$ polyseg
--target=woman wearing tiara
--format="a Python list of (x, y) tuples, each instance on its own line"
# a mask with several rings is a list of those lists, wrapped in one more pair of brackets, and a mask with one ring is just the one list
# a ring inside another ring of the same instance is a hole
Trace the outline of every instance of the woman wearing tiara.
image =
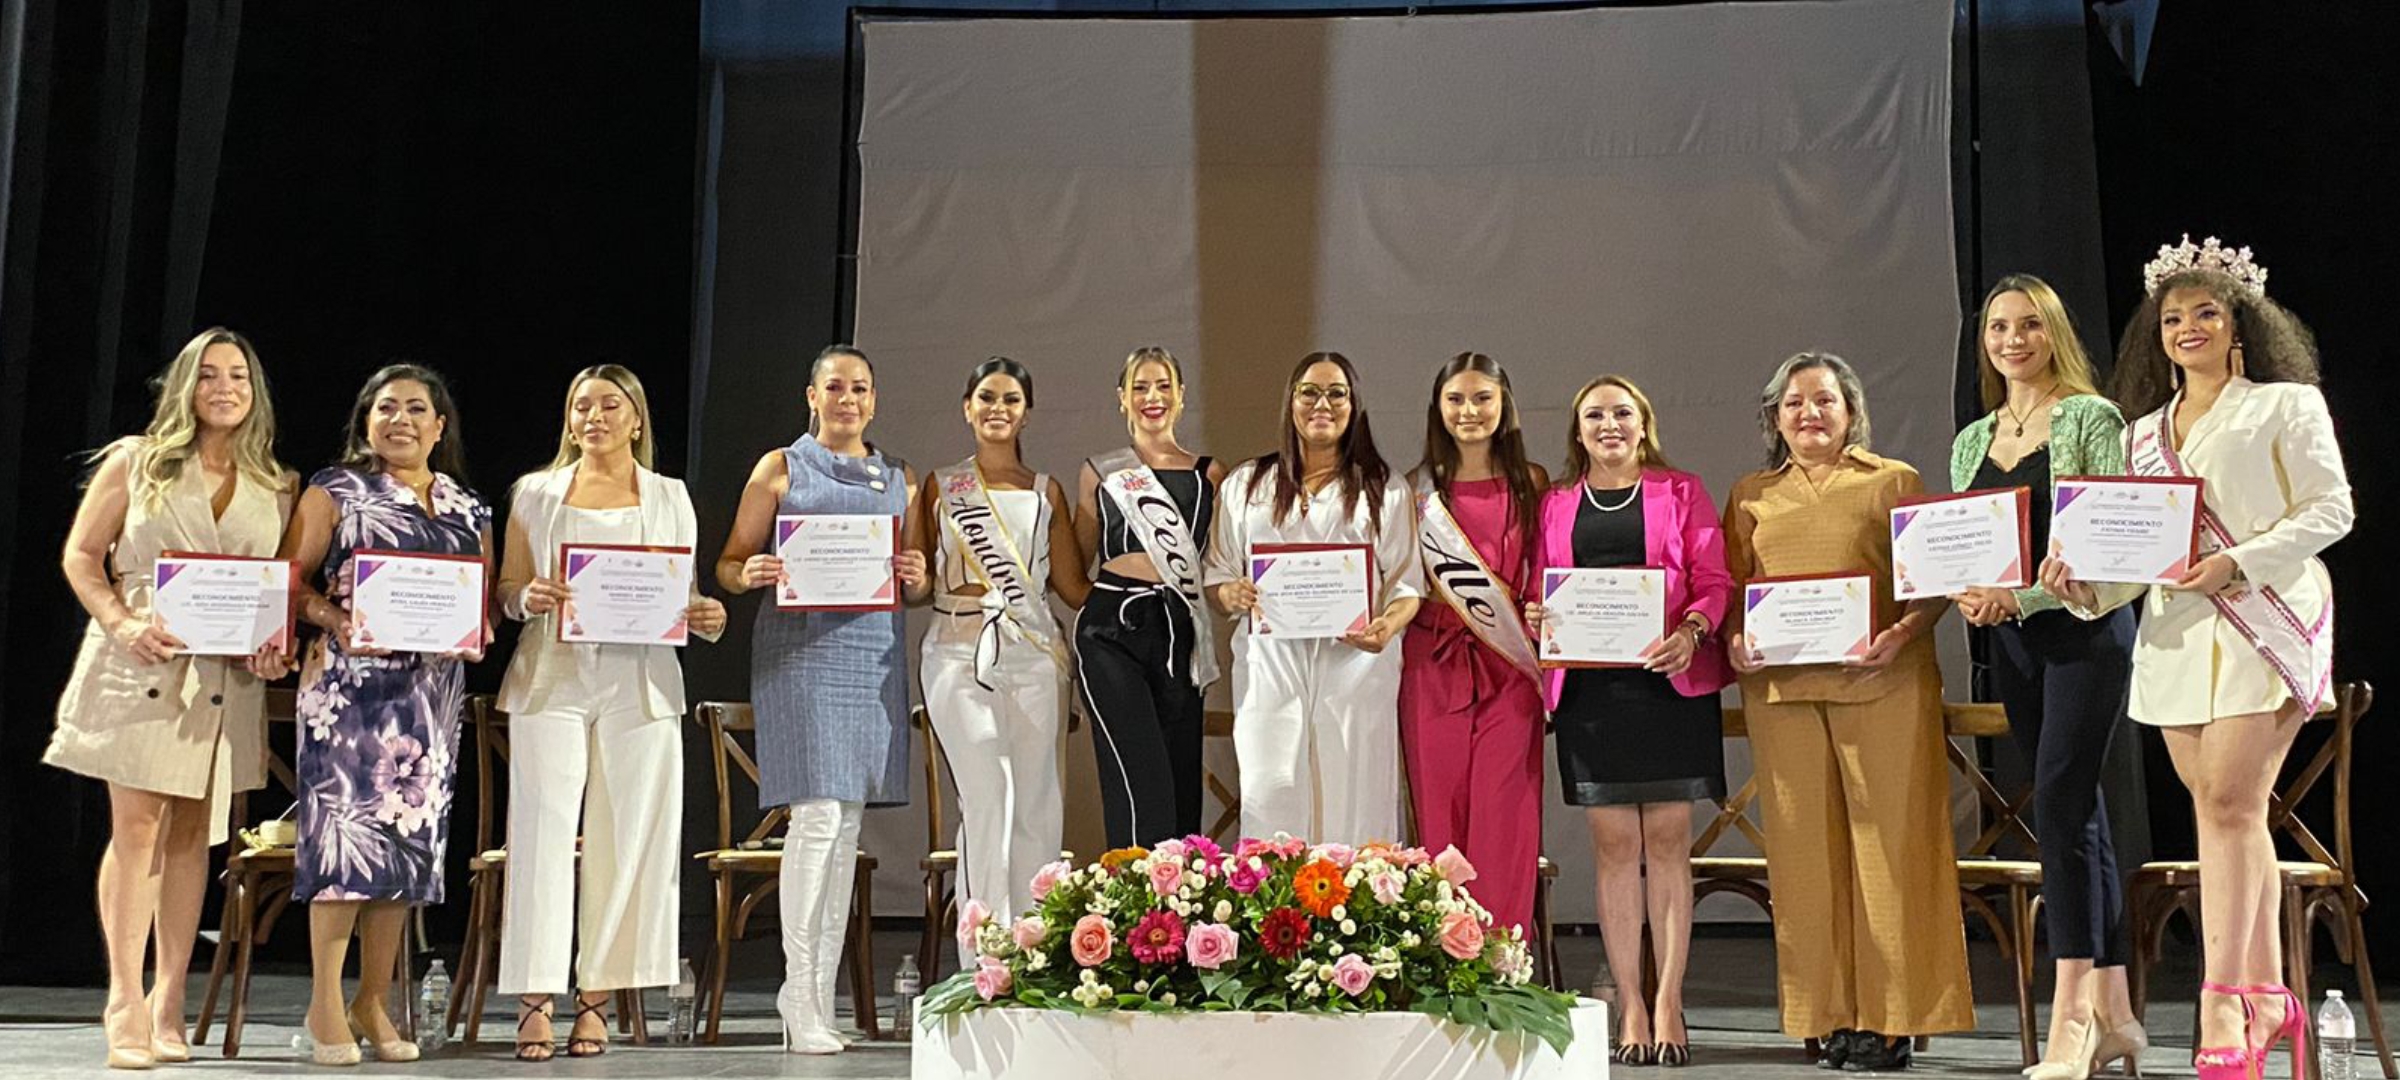
[(1092, 600), (1076, 623), (1074, 646), (1092, 732), (1108, 844), (1117, 849), (1201, 832), (1204, 694), (1218, 674), (1213, 621), (1200, 593), (1200, 574), (1225, 468), (1213, 459), (1185, 451), (1174, 433), (1184, 405), (1184, 384), (1178, 359), (1161, 347), (1135, 349), (1121, 370), (1117, 394), (1133, 445), (1086, 461), (1079, 477), (1075, 524), (1079, 552), (1093, 560)]
[(2087, 619), (2136, 597), (2144, 608), (2135, 641), (2129, 708), (2134, 720), (2159, 727), (2177, 771), (2192, 793), (2198, 837), (2202, 934), (2207, 942), (2195, 1066), (2203, 1080), (2258, 1077), (2273, 1046), (2287, 1035), (2295, 1040), (2295, 1071), (2304, 1057), (2306, 1010), (2282, 984), (2280, 885), (2268, 814), (2272, 786), (2301, 723), (2330, 699), (2332, 586), (2318, 554), (2349, 532), (2353, 519), (2351, 492), (2317, 375), (2314, 338), (2294, 316), (2264, 293), (2266, 274), (2249, 253), (2185, 239), (2145, 267), (2145, 299), (2125, 330), (2115, 372), (2114, 397), (2135, 419), (2127, 430), (2129, 471), (2138, 476), (2195, 477), (2203, 480), (2199, 557), (2174, 584), (2159, 586), (2097, 585), (2079, 581), (2074, 566), (2055, 556), (2043, 561), (2042, 584)]
[(943, 745), (960, 801), (961, 926), (974, 923), (970, 901), (1011, 921), (1038, 902), (1030, 885), (1040, 868), (1058, 858), (1065, 817), (1057, 762), (1066, 675), (1066, 646), (1050, 606), (1052, 594), (1079, 608), (1088, 589), (1064, 491), (1054, 479), (1025, 465), (1019, 443), (1035, 398), (1032, 375), (1020, 362), (993, 356), (975, 367), (967, 377), (962, 407), (976, 444), (973, 456), (934, 472), (911, 506), (914, 545), (933, 570), (933, 621), (922, 642), (922, 680), (928, 718)]
[[(1216, 604), (1241, 618), (1234, 637), (1235, 750), (1243, 786), (1243, 834), (1266, 837), (1280, 831), (1319, 841), (1355, 844), (1400, 838), (1398, 709), (1401, 657), (1394, 640), (1417, 612), (1421, 589), (1408, 490), (1376, 450), (1351, 361), (1337, 352), (1315, 352), (1302, 358), (1287, 381), (1280, 450), (1240, 465), (1226, 478), (1203, 578)], [(1361, 627), (1338, 639), (1290, 640), (1261, 633), (1255, 619), (1259, 593), (1249, 574), (1252, 548), (1269, 543), (1363, 545), (1371, 551), (1369, 612)]]

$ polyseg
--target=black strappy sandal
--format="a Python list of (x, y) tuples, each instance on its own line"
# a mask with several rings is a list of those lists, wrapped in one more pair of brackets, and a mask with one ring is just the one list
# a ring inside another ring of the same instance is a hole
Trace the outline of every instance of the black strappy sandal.
[(538, 1015), (544, 1018), (547, 1026), (554, 1026), (554, 1005), (546, 994), (538, 1007), (532, 1007), (524, 998), (520, 998), (520, 1017), (518, 1022), (514, 1056), (518, 1061), (535, 1063), (551, 1061), (556, 1055), (555, 1033), (537, 1041), (526, 1038), (526, 1028), (531, 1019)]
[[(604, 997), (596, 1002), (585, 1001), (579, 994), (577, 1001), (577, 1014), (567, 1042), (567, 1055), (572, 1058), (585, 1058), (601, 1056), (607, 1052), (608, 1042), (608, 999)], [(583, 1038), (572, 1034), (585, 1015), (596, 1015), (601, 1026), (602, 1036), (598, 1039)]]

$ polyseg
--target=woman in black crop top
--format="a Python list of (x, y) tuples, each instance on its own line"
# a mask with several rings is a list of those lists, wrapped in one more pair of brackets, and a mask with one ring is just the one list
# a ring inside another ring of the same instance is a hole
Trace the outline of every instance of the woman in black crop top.
[(1096, 579), (1073, 638), (1093, 737), (1109, 846), (1148, 845), (1201, 831), (1203, 695), (1218, 673), (1212, 620), (1199, 592), (1201, 566), (1225, 469), (1211, 459), (1186, 452), (1174, 435), (1185, 397), (1179, 362), (1163, 348), (1143, 347), (1130, 354), (1120, 375), (1118, 396), (1131, 436), (1131, 446), (1085, 461), (1079, 479), (1074, 528)]

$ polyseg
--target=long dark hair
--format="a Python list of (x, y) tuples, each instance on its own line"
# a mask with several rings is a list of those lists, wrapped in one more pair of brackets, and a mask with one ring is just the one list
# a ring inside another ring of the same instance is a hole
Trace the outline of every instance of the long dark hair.
[(394, 363), (373, 373), (358, 393), (348, 424), (339, 465), (361, 472), (378, 472), (382, 468), (367, 436), (367, 418), (380, 391), (396, 381), (417, 381), (425, 387), (436, 414), (443, 422), (443, 435), (429, 450), (428, 465), (433, 471), (447, 475), (457, 484), (467, 484), (462, 422), (445, 378), (434, 369), (411, 363)]
[(1339, 352), (1319, 351), (1304, 356), (1290, 374), (1281, 405), (1280, 450), (1255, 459), (1248, 497), (1272, 474), (1274, 481), (1273, 521), (1282, 525), (1304, 492), (1300, 473), (1302, 454), (1298, 430), (1291, 417), (1293, 394), (1308, 369), (1321, 362), (1334, 364), (1343, 374), (1350, 393), (1351, 419), (1338, 445), (1344, 515), (1353, 515), (1363, 492), (1369, 496), (1370, 530), (1381, 532), (1380, 493), (1390, 476), (1390, 469), (1375, 447), (1354, 364)]
[[(1018, 382), (1024, 395), (1026, 409), (1029, 413), (1034, 403), (1034, 384), (1030, 372), (1025, 366), (1009, 357), (994, 355), (979, 363), (969, 374), (962, 395), (962, 401), (971, 401), (977, 386), (985, 379), (994, 375), (1007, 376)], [(1023, 458), (1021, 440), (1022, 424), (1020, 423), (1019, 434), (1011, 443), (1021, 463)]]
[(2175, 289), (2194, 288), (2205, 290), (2231, 311), (2240, 357), (2233, 373), (2258, 383), (2285, 382), (2315, 385), (2319, 380), (2317, 347), (2312, 332), (2290, 311), (2262, 293), (2253, 293), (2221, 271), (2195, 268), (2170, 275), (2145, 297), (2123, 330), (2109, 393), (2127, 418), (2139, 418), (2164, 406), (2182, 385), (2180, 371), (2165, 353), (2160, 330), (2160, 308), (2164, 297)]
[(1501, 416), (1491, 438), (1491, 458), (1506, 481), (1511, 499), (1511, 523), (1530, 554), (1538, 527), (1538, 498), (1533, 469), (1527, 456), (1513, 389), (1503, 366), (1487, 355), (1470, 351), (1454, 355), (1437, 370), (1427, 408), (1427, 421), (1423, 456), (1418, 469), (1447, 500), (1462, 457), (1442, 418), (1441, 398), (1448, 381), (1462, 373), (1474, 372), (1490, 378), (1501, 388)]

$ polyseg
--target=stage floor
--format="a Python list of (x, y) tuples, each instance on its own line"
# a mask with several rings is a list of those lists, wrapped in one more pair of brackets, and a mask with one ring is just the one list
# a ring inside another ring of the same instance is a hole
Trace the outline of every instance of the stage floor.
[[(470, 1050), (454, 1044), (415, 1065), (366, 1065), (355, 1073), (419, 1077), (557, 1076), (622, 1078), (745, 1077), (906, 1078), (909, 1052), (903, 1044), (862, 1045), (832, 1058), (785, 1056), (777, 1048), (771, 977), (740, 978), (730, 998), (724, 1042), (717, 1047), (638, 1047), (619, 1041), (604, 1058), (520, 1066), (509, 1059), (510, 1007), (494, 999), (482, 1032), (487, 1041)], [(1826, 1076), (1801, 1058), (1799, 1047), (1776, 1032), (1770, 943), (1758, 937), (1705, 937), (1696, 943), (1688, 995), (1694, 1059), (1679, 1080), (1791, 1080)], [(113, 1075), (100, 1067), (104, 1044), (95, 1020), (103, 995), (98, 989), (0, 988), (0, 1080)], [(2016, 1075), (2018, 1063), (2013, 1000), (2004, 965), (1988, 944), (1976, 942), (1974, 951), (1979, 1027), (1974, 1034), (1936, 1039), (1913, 1071), (1922, 1076), (2003, 1078)], [(158, 1075), (226, 1078), (280, 1077), (323, 1072), (296, 1061), (288, 1049), (307, 995), (299, 974), (262, 974), (256, 978), (244, 1059), (227, 1062), (210, 1046), (197, 1048), (194, 1064), (168, 1067)], [(2155, 1046), (2143, 1063), (2148, 1076), (2188, 1076), (2194, 976), (2185, 963), (2172, 963), (2154, 978), (2150, 1026)], [(1576, 985), (1587, 985), (1599, 966), (1600, 946), (1594, 937), (1569, 937), (1561, 942), (1564, 965)], [(914, 934), (879, 934), (877, 956), (887, 966), (915, 947)], [(2348, 970), (2331, 964), (2320, 970), (2320, 985), (2351, 986)], [(652, 995), (652, 1031), (664, 1037), (663, 998)], [(2358, 1075), (2379, 1075), (2370, 1056), (2360, 1056)], [(772, 948), (761, 941), (750, 950), (771, 961)], [(1653, 1070), (1618, 1067), (1623, 1076), (1651, 1075)], [(2268, 1075), (2282, 1078), (2285, 1058), (2279, 1057)], [(195, 978), (191, 998), (197, 1003), (203, 980)], [(2362, 1049), (2371, 1050), (2361, 1017)], [(877, 984), (889, 986), (888, 969)]]

